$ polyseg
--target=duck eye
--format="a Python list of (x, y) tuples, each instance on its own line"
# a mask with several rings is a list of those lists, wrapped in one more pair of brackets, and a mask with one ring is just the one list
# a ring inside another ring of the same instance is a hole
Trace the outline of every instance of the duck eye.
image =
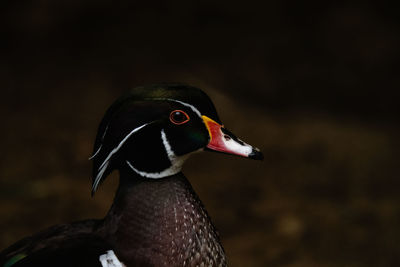
[(180, 110), (175, 110), (170, 113), (170, 121), (175, 124), (178, 125), (183, 124), (189, 121), (190, 118), (189, 117), (184, 111)]

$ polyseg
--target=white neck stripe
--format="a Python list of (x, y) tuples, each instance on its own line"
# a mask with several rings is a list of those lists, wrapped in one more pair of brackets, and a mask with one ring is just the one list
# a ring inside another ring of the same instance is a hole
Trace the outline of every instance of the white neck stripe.
[(161, 132), (161, 137), (165, 150), (170, 161), (171, 166), (167, 168), (160, 172), (149, 172), (141, 171), (134, 167), (132, 163), (130, 161), (126, 160), (127, 165), (135, 172), (141, 176), (143, 177), (156, 179), (170, 176), (178, 173), (181, 171), (183, 163), (187, 159), (189, 155), (177, 156), (176, 155), (173, 151), (165, 133), (164, 129), (162, 129)]
[(175, 166), (172, 166), (160, 172), (156, 172), (152, 173), (141, 171), (134, 167), (130, 161), (126, 160), (127, 165), (136, 173), (143, 177), (155, 179), (166, 177), (176, 174), (180, 172), (181, 168), (177, 169), (173, 168)]

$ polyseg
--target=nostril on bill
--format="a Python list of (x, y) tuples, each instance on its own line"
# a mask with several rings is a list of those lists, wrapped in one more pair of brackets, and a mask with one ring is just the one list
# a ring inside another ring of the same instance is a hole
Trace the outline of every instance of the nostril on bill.
[(231, 137), (225, 134), (224, 137), (225, 140), (227, 141), (231, 140)]

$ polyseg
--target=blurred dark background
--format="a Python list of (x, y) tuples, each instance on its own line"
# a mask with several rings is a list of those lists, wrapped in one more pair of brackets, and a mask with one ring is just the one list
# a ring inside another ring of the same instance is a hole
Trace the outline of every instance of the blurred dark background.
[(106, 1), (8, 1), (1, 2), (0, 21), (0, 107), (1, 117), (0, 148), (0, 250), (23, 237), (53, 224), (103, 216), (111, 203), (118, 179), (115, 173), (103, 184), (94, 198), (90, 197), (90, 156), (98, 124), (108, 105), (125, 90), (135, 86), (158, 82), (184, 82), (204, 89), (212, 98), (226, 126), (246, 141), (262, 149), (266, 160), (259, 162), (210, 153), (196, 155), (185, 165), (185, 173), (204, 202), (220, 232), (231, 266), (400, 266), (399, 121), (399, 7), (382, 2), (357, 4), (350, 2), (344, 4), (315, 1), (269, 1), (265, 3), (225, 1), (116, 2)]

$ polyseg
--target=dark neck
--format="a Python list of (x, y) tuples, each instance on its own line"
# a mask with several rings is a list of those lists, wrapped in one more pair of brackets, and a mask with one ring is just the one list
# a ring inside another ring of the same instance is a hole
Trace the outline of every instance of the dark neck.
[(224, 252), (215, 229), (206, 211), (184, 175), (180, 173), (166, 178), (156, 179), (142, 178), (136, 175), (130, 170), (120, 171), (120, 184), (113, 205), (105, 219), (102, 229), (103, 233), (114, 247), (116, 253), (127, 266), (131, 264), (141, 265), (168, 266), (200, 265), (202, 263), (213, 266), (226, 265)]

